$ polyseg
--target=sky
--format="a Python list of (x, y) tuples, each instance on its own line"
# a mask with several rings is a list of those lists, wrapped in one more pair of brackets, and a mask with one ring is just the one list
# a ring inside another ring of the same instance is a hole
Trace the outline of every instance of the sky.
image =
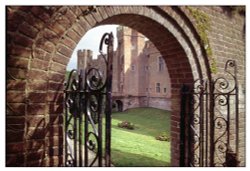
[(100, 41), (104, 33), (108, 32), (108, 33), (112, 32), (114, 36), (114, 50), (115, 50), (117, 46), (116, 33), (116, 28), (119, 26), (117, 25), (106, 25), (102, 26), (99, 26), (92, 29), (87, 32), (82, 38), (79, 42), (74, 50), (74, 51), (68, 64), (67, 69), (68, 70), (76, 69), (77, 65), (77, 51), (81, 49), (89, 49), (93, 51), (93, 57), (96, 57), (99, 53), (99, 47)]

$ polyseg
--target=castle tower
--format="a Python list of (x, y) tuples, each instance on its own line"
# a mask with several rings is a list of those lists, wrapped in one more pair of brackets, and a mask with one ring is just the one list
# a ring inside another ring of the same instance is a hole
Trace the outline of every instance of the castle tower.
[[(122, 101), (122, 110), (137, 107), (144, 107), (146, 106), (169, 110), (171, 104), (169, 99), (171, 95), (170, 86), (171, 85), (167, 67), (163, 58), (152, 42), (145, 40), (145, 36), (127, 27), (119, 26), (117, 29), (117, 37), (118, 43), (117, 48), (114, 52), (113, 65), (112, 92), (113, 99)], [(97, 59), (92, 59), (93, 51), (84, 49), (77, 52), (78, 60), (77, 68), (80, 69), (86, 70), (91, 67), (98, 68), (104, 77), (105, 79), (106, 69), (106, 65), (102, 56), (98, 54)]]
[(141, 60), (141, 54), (143, 54), (143, 50), (145, 43), (145, 36), (144, 36), (136, 31), (131, 29), (127, 27), (119, 26), (117, 29), (118, 46), (117, 49), (118, 61), (117, 61), (119, 65), (117, 66), (121, 67), (119, 73), (124, 73), (118, 75), (118, 79), (122, 80), (121, 81), (120, 89), (122, 88), (124, 93), (125, 91), (128, 96), (130, 95), (133, 96), (138, 96), (139, 94), (139, 82), (139, 72), (140, 72), (139, 68), (141, 68), (140, 64)]
[(77, 69), (79, 70), (81, 69), (86, 70), (86, 69), (92, 60), (93, 52), (90, 50), (82, 49), (84, 50), (78, 50), (77, 53)]

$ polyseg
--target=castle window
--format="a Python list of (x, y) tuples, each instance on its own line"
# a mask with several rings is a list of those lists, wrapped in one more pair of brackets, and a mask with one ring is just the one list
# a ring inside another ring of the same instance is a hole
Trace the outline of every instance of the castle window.
[(132, 65), (131, 68), (132, 71), (135, 71), (135, 65)]
[(149, 70), (149, 66), (144, 66), (144, 70), (147, 71)]
[(156, 83), (156, 92), (159, 93), (160, 93), (160, 83)]
[(164, 61), (162, 57), (159, 57), (159, 71), (163, 71), (164, 67)]
[(164, 88), (164, 93), (168, 92), (167, 91), (167, 88)]

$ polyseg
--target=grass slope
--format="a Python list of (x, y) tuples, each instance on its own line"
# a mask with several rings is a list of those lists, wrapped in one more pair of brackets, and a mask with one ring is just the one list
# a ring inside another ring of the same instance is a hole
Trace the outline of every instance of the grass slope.
[[(112, 163), (116, 166), (169, 166), (170, 160), (170, 142), (160, 141), (156, 140), (155, 136), (159, 135), (163, 132), (169, 133), (170, 127), (170, 112), (158, 109), (148, 108), (137, 108), (135, 109), (131, 109), (125, 112), (117, 113), (112, 113), (112, 127), (111, 150), (111, 155)], [(129, 130), (120, 128), (116, 125), (120, 122), (125, 121), (125, 120), (134, 123), (136, 127), (135, 130)]]

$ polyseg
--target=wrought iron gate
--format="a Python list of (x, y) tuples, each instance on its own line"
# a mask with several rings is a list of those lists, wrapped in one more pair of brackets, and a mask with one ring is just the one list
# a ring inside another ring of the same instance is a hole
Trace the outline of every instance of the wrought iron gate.
[[(111, 122), (112, 98), (111, 99), (112, 73), (113, 47), (113, 34), (105, 33), (101, 40), (99, 48), (100, 54), (104, 62), (104, 70), (100, 72), (100, 68), (94, 67), (79, 71), (75, 70), (71, 71), (64, 90), (65, 96), (65, 146), (64, 150), (65, 158), (65, 166), (110, 166), (110, 152)], [(107, 45), (107, 56), (103, 51), (103, 45)], [(103, 130), (103, 118), (105, 118), (105, 130)], [(105, 141), (102, 140), (104, 136)], [(104, 150), (102, 149), (104, 144)]]
[(237, 69), (235, 60), (228, 60), (225, 65), (225, 72), (220, 75), (217, 79), (211, 81), (203, 80), (196, 80), (193, 86), (183, 85), (181, 92), (182, 96), (181, 103), (181, 122), (180, 127), (181, 131), (180, 136), (180, 166), (238, 166), (239, 135), (238, 130), (239, 113), (238, 110), (238, 92), (237, 77), (236, 73)]

